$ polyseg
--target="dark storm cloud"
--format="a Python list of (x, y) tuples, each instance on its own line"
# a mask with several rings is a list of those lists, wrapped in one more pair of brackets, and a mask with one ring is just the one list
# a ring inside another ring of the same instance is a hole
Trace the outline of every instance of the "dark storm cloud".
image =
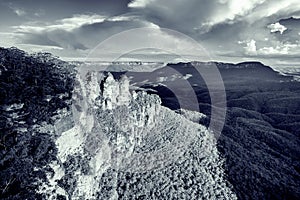
[(37, 45), (46, 46), (53, 46), (65, 48), (65, 49), (76, 50), (81, 49), (79, 50), (84, 50), (89, 49), (77, 40), (75, 35), (74, 34), (64, 30), (54, 30), (47, 33), (43, 32), (37, 33), (27, 33), (22, 36), (23, 40), (24, 43)]
[(286, 19), (281, 19), (280, 18), (279, 23), (285, 26), (289, 26), (293, 27), (294, 26), (298, 26), (299, 28), (300, 24), (300, 18), (291, 17)]
[(218, 7), (216, 6), (217, 0), (204, 0), (200, 1), (196, 0), (181, 1), (177, 0), (173, 0), (172, 2), (164, 0), (159, 1), (150, 1), (144, 6), (140, 6), (133, 4), (128, 5), (132, 8), (132, 12), (133, 12), (156, 24), (162, 27), (168, 28), (180, 31), (186, 33), (193, 33), (195, 29), (200, 28), (203, 22), (207, 20)]

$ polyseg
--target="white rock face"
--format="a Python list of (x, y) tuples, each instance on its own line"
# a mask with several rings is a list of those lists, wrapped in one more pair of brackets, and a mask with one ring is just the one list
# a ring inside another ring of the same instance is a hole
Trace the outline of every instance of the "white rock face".
[(102, 92), (102, 96), (103, 100), (102, 105), (102, 109), (108, 109), (110, 110), (120, 105), (128, 105), (130, 101), (131, 96), (129, 92), (129, 81), (127, 77), (122, 77), (120, 81), (118, 81), (114, 80), (113, 75), (109, 73), (104, 83), (104, 88)]
[[(136, 199), (140, 198), (149, 199), (236, 199), (235, 194), (231, 191), (231, 187), (225, 179), (222, 167), (222, 161), (219, 157), (214, 137), (205, 127), (191, 121), (187, 118), (161, 106), (160, 98), (156, 95), (149, 95), (144, 92), (130, 92), (128, 79), (124, 77), (117, 82), (110, 73), (107, 77), (97, 73), (90, 73), (87, 81), (79, 80), (81, 86), (80, 91), (84, 94), (78, 102), (74, 102), (75, 126), (59, 135), (56, 141), (58, 152), (58, 162), (52, 163), (50, 167), (54, 170), (54, 175), (49, 177), (49, 182), (42, 185), (49, 189), (39, 191), (50, 195), (54, 200), (59, 194), (69, 199)], [(56, 188), (56, 192), (51, 191)]]

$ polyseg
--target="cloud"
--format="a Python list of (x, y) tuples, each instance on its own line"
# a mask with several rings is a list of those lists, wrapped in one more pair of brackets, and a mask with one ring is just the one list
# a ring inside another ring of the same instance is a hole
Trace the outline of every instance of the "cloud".
[(23, 10), (19, 9), (15, 9), (14, 11), (18, 16), (22, 16), (26, 15), (26, 12)]
[(251, 40), (245, 41), (240, 41), (237, 43), (244, 45), (244, 55), (253, 57), (254, 56), (260, 58), (264, 57), (269, 58), (282, 58), (282, 56), (293, 57), (299, 57), (300, 49), (300, 41), (296, 44), (287, 43), (283, 43), (278, 41), (274, 41), (272, 46), (265, 46), (259, 45), (262, 47), (257, 47), (257, 41), (256, 41), (252, 39)]
[(14, 26), (15, 32), (20, 34), (19, 38), (22, 42), (20, 43), (25, 44), (40, 45), (61, 47), (67, 49), (81, 49), (83, 50), (88, 48), (78, 40), (77, 37), (74, 33), (75, 30), (85, 25), (93, 24), (103, 22), (107, 18), (101, 15), (93, 14), (89, 15), (85, 14), (82, 15), (75, 15), (71, 17), (57, 20), (52, 23), (38, 22), (32, 22), (17, 26)]
[[(24, 45), (33, 45), (49, 47), (54, 47), (57, 53), (74, 56), (91, 49), (99, 43), (112, 35), (131, 29), (143, 27), (166, 28), (181, 32), (198, 41), (216, 60), (225, 58), (234, 59), (249, 58), (268, 58), (272, 56), (276, 59), (283, 59), (297, 56), (294, 52), (299, 52), (300, 19), (296, 18), (300, 15), (300, 5), (297, 0), (279, 0), (275, 1), (265, 0), (249, 0), (241, 2), (240, 0), (134, 0), (126, 0), (120, 4), (116, 4), (117, 0), (106, 0), (89, 5), (75, 0), (72, 7), (64, 11), (54, 3), (46, 3), (51, 9), (52, 14), (43, 6), (32, 11), (25, 3), (14, 5), (28, 13), (22, 18), (16, 16), (19, 20), (27, 18), (27, 22), (13, 27), (15, 36), (6, 39)], [(171, 46), (175, 49), (183, 46), (181, 42), (166, 34), (158, 39), (162, 45)], [(139, 38), (149, 41), (155, 36), (135, 36)], [(173, 44), (166, 43), (167, 39), (173, 38)], [(95, 5), (99, 5), (97, 12)], [(70, 5), (69, 2), (63, 5)]]
[[(82, 53), (82, 51), (91, 49), (99, 43), (117, 33), (130, 29), (145, 27), (151, 27), (155, 29), (159, 29), (159, 26), (155, 25), (154, 23), (139, 19), (137, 16), (131, 15), (122, 15), (110, 17), (94, 14), (74, 15), (73, 17), (61, 19), (51, 23), (32, 22), (17, 26), (14, 25), (15, 33), (18, 33), (19, 46), (23, 47), (27, 44), (31, 47), (39, 47), (37, 49), (43, 46), (48, 47), (54, 47), (59, 50), (63, 49), (66, 51), (72, 51)], [(147, 40), (146, 36), (140, 36), (144, 39)]]
[(279, 23), (280, 22), (276, 22), (276, 23), (268, 25), (267, 27), (270, 29), (271, 33), (281, 32), (280, 33), (280, 34), (284, 34), (282, 33), (287, 30), (287, 28)]
[[(292, 51), (297, 52), (299, 47), (288, 46), (296, 44), (299, 39), (299, 31), (295, 29), (295, 21), (293, 26), (280, 22), (280, 19), (292, 16), (300, 16), (300, 5), (297, 0), (280, 0), (276, 1), (262, 0), (251, 0), (242, 2), (239, 0), (188, 0), (184, 1), (176, 0), (152, 0), (150, 1), (135, 1), (135, 6), (131, 6), (131, 12), (137, 14), (148, 21), (156, 24), (161, 27), (169, 28), (186, 34), (200, 42), (203, 46), (212, 56), (213, 60), (220, 60), (232, 62), (250, 59), (263, 61), (269, 64), (275, 63), (279, 60), (289, 59), (299, 56)], [(278, 23), (277, 22), (288, 29), (284, 31), (281, 27), (282, 34), (272, 33), (267, 26)], [(243, 41), (241, 44), (237, 41)], [(290, 53), (286, 54), (287, 50)]]
[(149, 4), (155, 0), (134, 0), (128, 4), (128, 7), (131, 8), (143, 8), (147, 6), (147, 4)]
[(225, 23), (231, 24), (245, 17), (258, 7), (266, 2), (265, 0), (253, 0), (245, 1), (242, 3), (238, 0), (188, 0), (184, 1), (178, 0), (136, 0), (131, 2), (128, 6), (133, 9), (134, 12), (140, 12), (147, 20), (152, 21), (162, 27), (173, 28), (185, 32), (193, 32), (204, 33), (209, 31), (214, 25)]
[(44, 15), (45, 15), (45, 10), (41, 9), (40, 9), (36, 11), (32, 14), (36, 17), (40, 17)]
[(250, 41), (246, 43), (246, 47), (245, 48), (247, 53), (251, 55), (256, 55), (257, 53), (256, 41), (252, 39), (251, 41), (250, 39)]
[(278, 41), (285, 44), (295, 44), (299, 43), (300, 37), (299, 39), (300, 25), (300, 19), (292, 17), (288, 17), (290, 18), (285, 18), (278, 20), (278, 24), (279, 23), (287, 29), (281, 34), (271, 34), (274, 36), (274, 40)]
[[(221, 0), (223, 1), (218, 1), (224, 5), (225, 6), (219, 6), (218, 10), (217, 8), (214, 15), (209, 18), (207, 23), (203, 24), (208, 26), (210, 27), (214, 26), (214, 25), (226, 22), (231, 23), (233, 23), (240, 20), (244, 17), (246, 16), (253, 11), (257, 7), (265, 2), (265, 0), (251, 0), (245, 1), (241, 4), (241, 0)], [(222, 10), (226, 10), (224, 11), (222, 13)]]
[[(147, 59), (155, 57), (158, 58), (168, 59), (171, 57), (165, 56), (169, 53), (172, 58), (177, 57), (180, 55), (184, 56), (191, 55), (195, 56), (195, 52), (199, 53), (199, 47), (195, 41), (177, 32), (167, 30), (155, 27), (153, 28), (150, 26), (144, 29), (138, 28), (123, 32), (121, 35), (115, 35), (111, 38), (101, 43), (101, 48), (96, 48), (90, 56), (93, 58), (102, 58), (104, 57), (108, 59), (115, 58), (115, 56), (124, 55), (128, 58), (134, 55), (141, 58), (143, 57)], [(206, 60), (208, 56), (206, 55), (204, 50), (200, 48), (202, 54), (200, 55), (197, 54), (198, 58), (201, 56), (205, 56)]]
[(0, 36), (1, 40), (0, 42), (0, 46), (9, 47), (14, 46), (16, 42), (21, 42), (17, 40), (19, 39), (17, 38), (21, 35), (15, 33), (5, 32), (0, 32)]
[(257, 50), (256, 41), (252, 39), (248, 41), (238, 41), (239, 44), (244, 44), (247, 46), (244, 46), (245, 52), (247, 55), (255, 55), (257, 54)]
[(63, 48), (62, 47), (54, 46), (41, 45), (25, 44), (18, 44), (19, 48), (25, 49), (27, 51), (31, 52), (44, 51), (59, 50), (63, 50)]
[[(278, 28), (275, 20), (291, 15), (299, 15), (300, 5), (297, 0), (280, 0), (276, 1), (260, 0), (250, 0), (241, 2), (240, 0), (188, 0), (184, 1), (178, 0), (135, 0), (128, 4), (128, 5), (133, 13), (137, 14), (146, 20), (154, 23), (161, 27), (173, 29), (184, 33), (196, 39), (202, 40), (207, 39), (214, 44), (216, 39), (219, 43), (225, 43), (221, 46), (228, 45), (232, 46), (228, 41), (235, 43), (239, 40), (250, 40), (249, 36), (255, 31), (255, 35), (260, 35), (255, 40), (260, 40), (260, 37), (272, 39), (266, 29), (267, 25), (274, 24), (274, 28)], [(225, 41), (223, 36), (224, 31), (226, 36)], [(222, 38), (222, 42), (219, 38)]]
[(259, 50), (258, 52), (262, 55), (287, 55), (289, 51), (288, 52), (289, 48), (288, 46), (277, 46), (275, 47), (264, 47), (260, 49)]
[(8, 7), (17, 15), (21, 17), (22, 16), (26, 15), (27, 13), (25, 10), (25, 9), (17, 7), (11, 3), (9, 5), (8, 3)]
[(93, 14), (91, 15), (83, 14), (81, 15), (75, 15), (71, 17), (62, 19), (61, 20), (57, 20), (53, 23), (38, 23), (40, 22), (32, 23), (28, 23), (23, 25), (17, 26), (15, 26), (16, 31), (19, 32), (25, 32), (23, 33), (30, 32), (38, 32), (45, 31), (60, 30), (71, 31), (84, 25), (92, 24), (102, 22), (104, 21), (106, 17), (101, 15)]

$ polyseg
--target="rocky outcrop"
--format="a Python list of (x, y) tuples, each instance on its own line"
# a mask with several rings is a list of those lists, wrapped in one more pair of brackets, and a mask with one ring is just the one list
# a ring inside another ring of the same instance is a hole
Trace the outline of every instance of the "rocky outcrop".
[(111, 74), (105, 75), (94, 72), (87, 74), (87, 79), (82, 78), (75, 89), (80, 97), (77, 102), (75, 95), (73, 113), (76, 126), (60, 134), (56, 141), (58, 152), (57, 162), (51, 164), (54, 173), (48, 176), (49, 181), (44, 183), (40, 192), (45, 193), (50, 199), (64, 196), (68, 199), (137, 199), (141, 198), (150, 199), (201, 199), (236, 199), (235, 194), (231, 190), (231, 186), (226, 182), (222, 166), (222, 161), (219, 157), (214, 137), (205, 127), (193, 122), (161, 105), (160, 98), (156, 95), (148, 95), (147, 93), (130, 91), (128, 77), (122, 77), (119, 81), (115, 80)]

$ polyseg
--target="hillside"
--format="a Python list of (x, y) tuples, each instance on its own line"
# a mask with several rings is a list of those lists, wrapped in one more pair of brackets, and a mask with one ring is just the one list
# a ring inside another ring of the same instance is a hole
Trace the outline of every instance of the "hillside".
[[(227, 103), (226, 121), (221, 136), (218, 140), (218, 148), (225, 158), (229, 179), (239, 199), (298, 199), (300, 195), (299, 187), (300, 183), (300, 131), (300, 112), (300, 83), (294, 80), (293, 76), (285, 76), (258, 62), (249, 62), (236, 64), (212, 63), (197, 63), (197, 67), (204, 67), (217, 66), (221, 74), (225, 87)], [(159, 95), (162, 100), (162, 104), (174, 110), (178, 110), (180, 106), (175, 95), (169, 88), (176, 88), (176, 91), (184, 101), (189, 102), (191, 93), (195, 92), (198, 98), (200, 111), (209, 117), (199, 121), (208, 127), (211, 110), (211, 101), (208, 89), (201, 75), (195, 70), (195, 66), (191, 63), (179, 63), (177, 64), (170, 64), (165, 68), (161, 68), (151, 73), (135, 73), (127, 72), (127, 76), (133, 76), (132, 82), (146, 89), (151, 93)], [(187, 85), (177, 84), (183, 80), (187, 80)], [(170, 68), (175, 71), (170, 73)], [(142, 80), (147, 76), (147, 81)], [(190, 84), (193, 89), (189, 89)]]

